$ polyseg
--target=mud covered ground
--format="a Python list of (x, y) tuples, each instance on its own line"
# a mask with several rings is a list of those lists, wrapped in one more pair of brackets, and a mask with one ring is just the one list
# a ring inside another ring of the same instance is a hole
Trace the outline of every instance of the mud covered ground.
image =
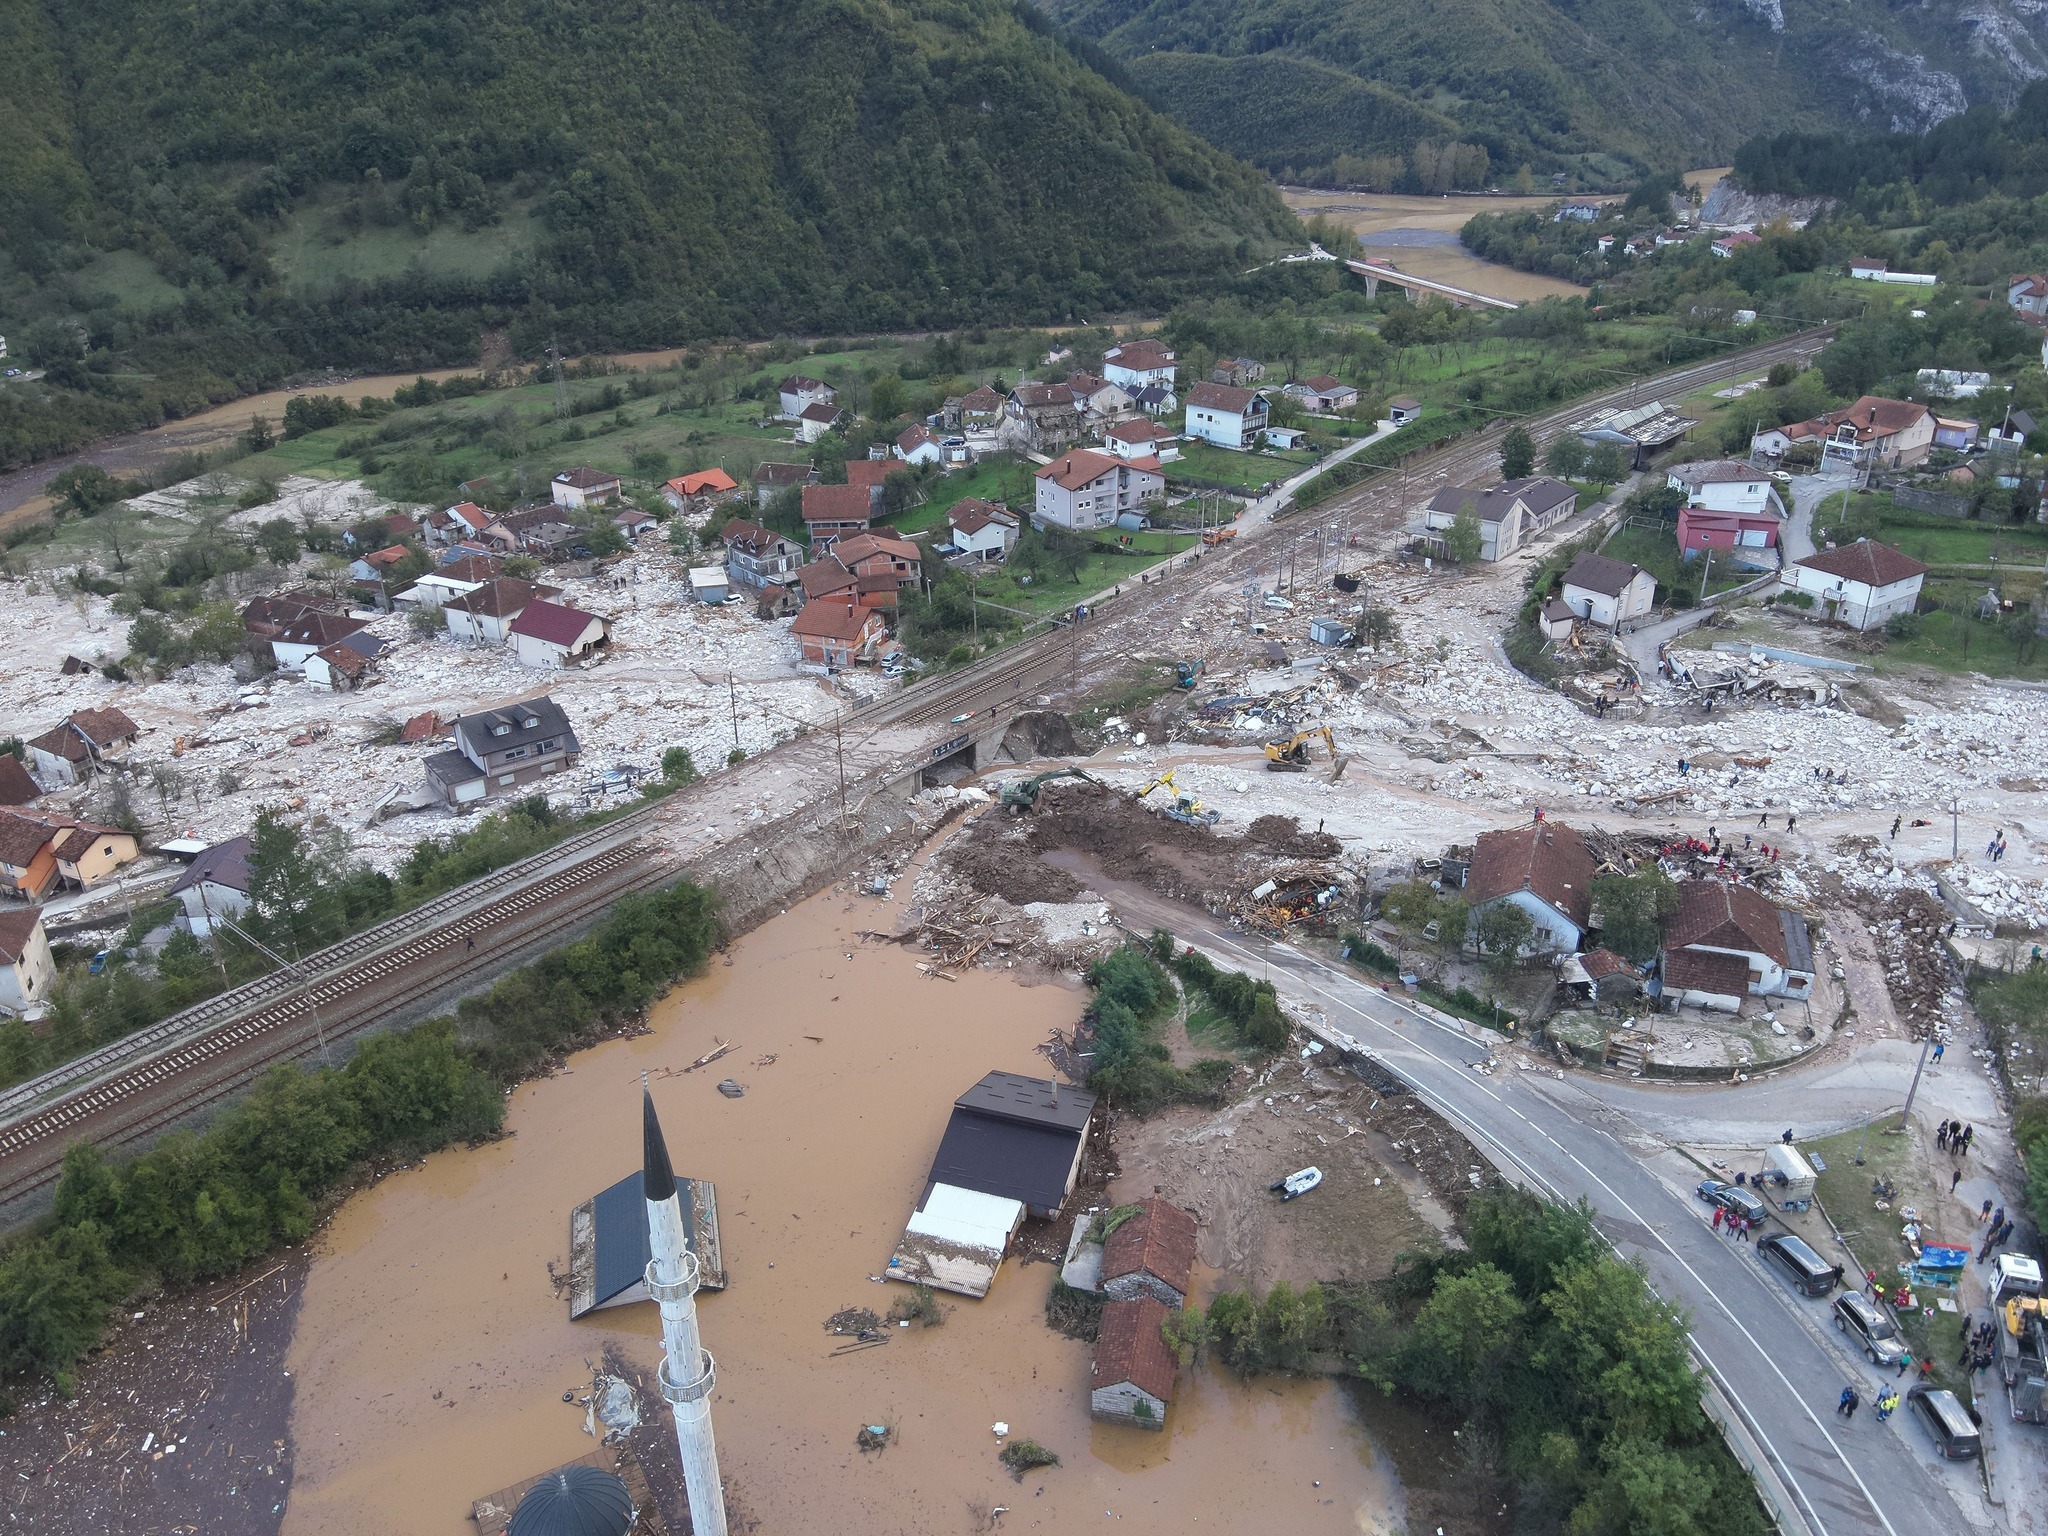
[(309, 1254), (297, 1247), (259, 1263), (247, 1274), (161, 1305), (149, 1303), (124, 1315), (105, 1348), (76, 1369), (74, 1399), (32, 1399), (0, 1429), (0, 1459), (15, 1472), (5, 1496), (6, 1530), (113, 1536), (275, 1536), (291, 1486), (290, 1416), (296, 1387), (285, 1360), (298, 1317)]

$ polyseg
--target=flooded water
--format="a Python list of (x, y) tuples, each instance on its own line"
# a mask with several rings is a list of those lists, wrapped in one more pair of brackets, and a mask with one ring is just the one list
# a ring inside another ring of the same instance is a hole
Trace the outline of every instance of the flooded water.
[[(652, 1034), (582, 1053), (567, 1073), (517, 1091), (502, 1144), (444, 1154), (351, 1200), (322, 1237), (293, 1346), (295, 1474), (286, 1536), (382, 1531), (464, 1536), (471, 1500), (593, 1448), (564, 1393), (585, 1387), (607, 1342), (650, 1367), (658, 1356), (658, 1319), (651, 1305), (622, 1308), (570, 1325), (546, 1267), (566, 1259), (569, 1208), (638, 1167), (640, 1072), (680, 1068), (724, 1038), (738, 1046), (711, 1069), (653, 1081), (677, 1172), (716, 1181), (729, 1289), (699, 1297), (705, 1341), (720, 1363), (714, 1418), (732, 1507), (764, 1532), (974, 1531), (981, 1509), (1009, 1505), (1002, 1527), (1065, 1530), (1109, 1517), (1216, 1529), (1362, 1533), (1395, 1529), (1399, 1488), (1341, 1391), (1326, 1382), (1240, 1382), (1207, 1369), (1184, 1375), (1164, 1433), (1094, 1425), (1087, 1415), (1088, 1346), (1056, 1335), (1042, 1321), (1050, 1268), (1006, 1266), (986, 1301), (951, 1297), (945, 1326), (896, 1332), (888, 1345), (832, 1360), (823, 1320), (845, 1306), (887, 1307), (899, 1289), (875, 1283), (918, 1193), (954, 1097), (990, 1069), (1044, 1072), (1034, 1047), (1077, 1014), (1078, 993), (983, 972), (935, 982), (896, 946), (859, 946), (856, 929), (885, 926), (881, 905), (828, 891), (735, 944), (732, 962), (678, 989), (657, 1010)], [(1064, 1464), (1014, 1482), (995, 1460), (997, 1420), (1059, 1452)], [(854, 1436), (869, 1423), (891, 1424), (896, 1442), (879, 1456), (859, 1453)], [(726, 1074), (748, 1087), (737, 1101), (715, 1092)]]

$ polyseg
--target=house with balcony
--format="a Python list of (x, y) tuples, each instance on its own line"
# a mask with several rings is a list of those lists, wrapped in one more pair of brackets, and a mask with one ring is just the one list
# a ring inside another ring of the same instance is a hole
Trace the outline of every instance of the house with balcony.
[(1165, 483), (1158, 459), (1127, 460), (1090, 450), (1077, 448), (1038, 469), (1033, 519), (1039, 525), (1086, 531), (1112, 526), (1123, 516), (1144, 517), (1164, 495)]
[(461, 716), (451, 724), (454, 747), (426, 759), (427, 784), (450, 806), (469, 804), (491, 797), (519, 794), (577, 764), (581, 747), (560, 706), (545, 694), (519, 703)]
[(1253, 391), (1204, 380), (1193, 385), (1187, 397), (1183, 436), (1237, 451), (1253, 449), (1269, 424), (1269, 406), (1264, 396)]

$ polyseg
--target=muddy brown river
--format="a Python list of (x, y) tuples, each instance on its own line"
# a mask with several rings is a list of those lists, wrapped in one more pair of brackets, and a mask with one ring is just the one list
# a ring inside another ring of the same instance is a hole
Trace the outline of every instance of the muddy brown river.
[[(350, 1200), (322, 1236), (293, 1342), (295, 1471), (286, 1536), (395, 1532), (473, 1536), (472, 1500), (594, 1449), (565, 1393), (585, 1389), (607, 1343), (649, 1367), (658, 1359), (658, 1318), (651, 1305), (621, 1307), (571, 1325), (547, 1271), (566, 1262), (569, 1209), (638, 1166), (640, 1073), (650, 1072), (677, 1171), (716, 1181), (729, 1289), (699, 1297), (704, 1338), (720, 1364), (713, 1416), (737, 1531), (964, 1532), (979, 1528), (977, 1510), (1007, 1505), (1000, 1527), (1066, 1531), (1110, 1519), (1148, 1529), (1376, 1533), (1398, 1528), (1401, 1494), (1391, 1466), (1333, 1384), (1185, 1372), (1164, 1433), (1093, 1424), (1087, 1413), (1089, 1347), (1051, 1332), (1042, 1318), (1050, 1267), (1006, 1265), (985, 1301), (950, 1297), (943, 1327), (895, 1331), (887, 1345), (831, 1360), (823, 1320), (845, 1306), (887, 1307), (899, 1290), (876, 1282), (918, 1194), (953, 1098), (990, 1069), (1044, 1073), (1036, 1046), (1077, 1015), (1081, 994), (982, 971), (947, 982), (919, 974), (914, 953), (857, 940), (857, 929), (887, 926), (887, 907), (837, 890), (803, 903), (733, 945), (730, 961), (675, 990), (656, 1010), (651, 1033), (579, 1054), (566, 1072), (517, 1090), (502, 1143), (440, 1154)], [(1014, 1482), (996, 1461), (995, 1421), (1057, 1450), (1063, 1463)], [(870, 1422), (894, 1426), (896, 1442), (879, 1456), (857, 1451), (855, 1433)], [(679, 1072), (721, 1038), (737, 1047), (710, 1070)], [(715, 1091), (728, 1074), (748, 1088), (736, 1101)]]

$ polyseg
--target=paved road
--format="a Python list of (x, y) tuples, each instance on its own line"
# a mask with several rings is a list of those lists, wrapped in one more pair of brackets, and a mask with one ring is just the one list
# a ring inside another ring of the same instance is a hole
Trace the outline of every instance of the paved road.
[(1828, 496), (1854, 486), (1855, 476), (1848, 474), (1816, 474), (1794, 477), (1791, 488), (1791, 515), (1781, 534), (1785, 564), (1793, 563), (1815, 553), (1816, 548), (1812, 536), (1812, 517), (1820, 502)]
[(1474, 1068), (1492, 1055), (1490, 1048), (1349, 974), (1281, 943), (1268, 947), (1183, 908), (1171, 907), (1122, 888), (1111, 897), (1132, 927), (1166, 926), (1222, 963), (1271, 978), (1290, 1000), (1321, 1010), (1331, 1027), (1392, 1067), (1512, 1177), (1557, 1199), (1588, 1201), (1602, 1230), (1624, 1255), (1641, 1257), (1658, 1292), (1690, 1309), (1695, 1351), (1771, 1461), (1800, 1519), (1818, 1536), (1865, 1532), (1917, 1536), (1983, 1527), (1989, 1518), (1974, 1469), (1924, 1466), (1922, 1449), (1899, 1438), (1921, 1432), (1903, 1413), (1881, 1427), (1868, 1412), (1845, 1425), (1832, 1412), (1840, 1387), (1854, 1377), (1872, 1400), (1877, 1377), (1852, 1367), (1825, 1342), (1826, 1304), (1801, 1298), (1757, 1263), (1753, 1249), (1716, 1237), (1703, 1218), (1704, 1206), (1676, 1192), (1647, 1165), (1662, 1152), (1657, 1140), (1604, 1099), (1542, 1070), (1518, 1070), (1509, 1056), (1490, 1077)]

